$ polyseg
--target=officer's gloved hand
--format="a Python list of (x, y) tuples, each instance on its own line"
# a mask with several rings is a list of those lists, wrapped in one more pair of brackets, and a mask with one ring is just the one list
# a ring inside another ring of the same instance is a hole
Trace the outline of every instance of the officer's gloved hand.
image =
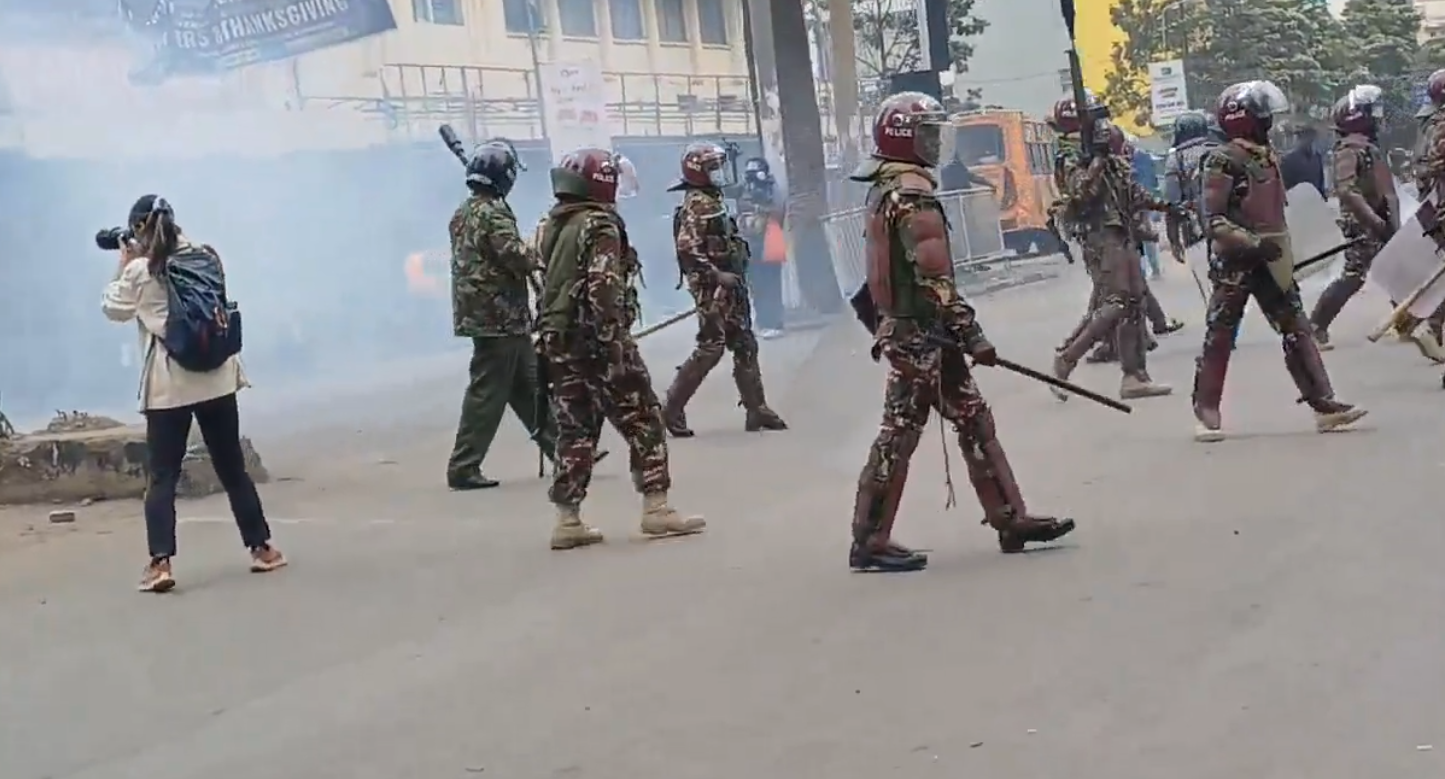
[(1283, 253), (1282, 248), (1276, 243), (1272, 241), (1261, 241), (1257, 246), (1250, 250), (1250, 259), (1261, 264), (1267, 264), (1280, 258)]
[(998, 363), (998, 356), (995, 347), (989, 343), (984, 341), (975, 345), (971, 351), (971, 355), (975, 364), (987, 366), (996, 366)]

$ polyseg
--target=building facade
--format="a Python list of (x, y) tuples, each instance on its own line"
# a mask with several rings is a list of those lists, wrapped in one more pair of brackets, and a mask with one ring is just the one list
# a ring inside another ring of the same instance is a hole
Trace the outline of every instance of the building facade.
[[(136, 62), (148, 45), (115, 14), (112, 4), (96, 5), (96, 17), (79, 35), (73, 16), (38, 10), (0, 14), (0, 29), (25, 30), (24, 36), (0, 34), (0, 94), (9, 113), (0, 142), (45, 155), (100, 142), (114, 144), (113, 154), (147, 153), (169, 134), (168, 151), (177, 151), (173, 117), (183, 116), (197, 155), (240, 138), (260, 153), (307, 148), (357, 147), (428, 137), (444, 122), (475, 138), (501, 135), (521, 140), (541, 138), (543, 122), (537, 72), (556, 62), (599, 68), (611, 132), (618, 137), (744, 134), (754, 130), (740, 0), (389, 0), (398, 29), (275, 62), (256, 64), (213, 77), (173, 78), (150, 86), (135, 83)], [(172, 132), (111, 134), (98, 141), (92, 128), (123, 111), (141, 122), (155, 116)]]

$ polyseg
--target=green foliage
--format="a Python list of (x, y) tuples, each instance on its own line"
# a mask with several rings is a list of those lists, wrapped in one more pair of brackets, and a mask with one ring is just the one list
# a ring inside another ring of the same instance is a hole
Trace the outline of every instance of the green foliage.
[(1419, 15), (1409, 0), (1349, 0), (1339, 20), (1330, 15), (1325, 0), (1124, 0), (1113, 10), (1114, 22), (1128, 37), (1110, 53), (1116, 70), (1106, 86), (1105, 95), (1113, 109), (1148, 114), (1148, 63), (1177, 57), (1184, 60), (1191, 104), (1197, 108), (1209, 108), (1218, 92), (1231, 83), (1258, 78), (1272, 80), (1289, 96), (1298, 121), (1327, 118), (1330, 106), (1345, 90), (1357, 83), (1376, 83), (1387, 90), (1395, 114), (1404, 113), (1422, 56), (1445, 56), (1445, 45), (1417, 46)]
[[(899, 5), (889, 0), (852, 0), (853, 20), (861, 77), (882, 78), (896, 73), (918, 70), (922, 65), (918, 23), (911, 3), (904, 6), (905, 10), (893, 11)], [(949, 45), (951, 60), (957, 73), (966, 73), (968, 61), (975, 51), (970, 39), (987, 30), (988, 22), (974, 14), (975, 0), (948, 0), (947, 5), (950, 38)], [(827, 6), (820, 0), (812, 0), (815, 6)]]
[(1127, 35), (1124, 41), (1113, 43), (1110, 54), (1111, 69), (1100, 97), (1109, 107), (1113, 116), (1133, 118), (1135, 124), (1148, 126), (1150, 109), (1148, 65), (1154, 61), (1168, 59), (1180, 48), (1187, 48), (1186, 36), (1192, 36), (1197, 24), (1193, 16), (1182, 13), (1179, 4), (1170, 0), (1121, 0), (1111, 10), (1111, 21)]
[(1434, 71), (1445, 67), (1445, 37), (1431, 38), (1419, 46), (1413, 63), (1413, 70), (1424, 78)]

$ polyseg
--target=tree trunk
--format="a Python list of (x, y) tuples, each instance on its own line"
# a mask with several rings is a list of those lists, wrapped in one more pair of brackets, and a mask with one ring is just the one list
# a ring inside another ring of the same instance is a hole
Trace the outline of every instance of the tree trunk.
[(769, 10), (776, 70), (779, 120), (786, 163), (789, 223), (801, 295), (809, 307), (820, 313), (833, 313), (841, 309), (842, 299), (821, 220), (827, 211), (824, 145), (803, 5), (799, 0), (772, 0)]

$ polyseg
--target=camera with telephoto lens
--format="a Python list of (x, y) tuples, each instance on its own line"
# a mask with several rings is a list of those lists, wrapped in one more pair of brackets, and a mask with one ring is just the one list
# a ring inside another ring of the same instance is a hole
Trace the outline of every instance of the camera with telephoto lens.
[(95, 242), (98, 248), (105, 251), (119, 251), (122, 245), (133, 241), (135, 237), (133, 230), (120, 227), (113, 227), (98, 231), (95, 237)]

